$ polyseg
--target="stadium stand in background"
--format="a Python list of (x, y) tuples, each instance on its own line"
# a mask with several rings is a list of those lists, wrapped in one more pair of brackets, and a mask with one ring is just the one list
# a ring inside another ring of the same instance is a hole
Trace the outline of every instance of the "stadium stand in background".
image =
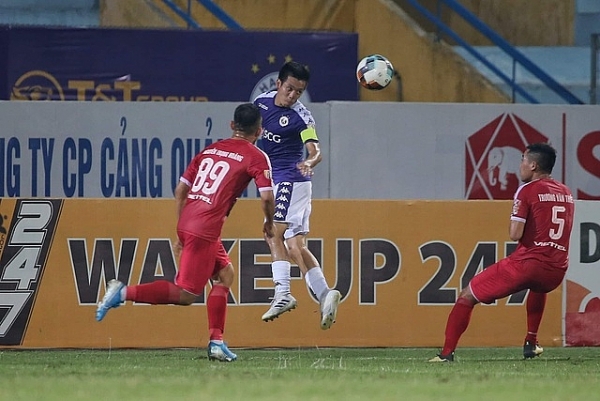
[[(305, 0), (301, 5), (289, 0), (140, 0), (1, 0), (0, 5), (0, 23), (12, 25), (35, 25), (73, 27), (108, 27), (180, 29), (228, 29), (227, 25), (219, 15), (221, 11), (239, 25), (240, 29), (255, 30), (327, 30), (359, 33), (359, 57), (375, 52), (385, 54), (396, 67), (398, 75), (390, 90), (376, 92), (361, 90), (361, 100), (430, 102), (555, 103), (595, 103), (595, 85), (591, 80), (595, 76), (597, 52), (589, 51), (594, 31), (600, 24), (600, 4), (594, 0), (545, 0), (543, 9), (537, 3), (524, 0), (460, 0)], [(491, 41), (489, 36), (465, 21), (464, 16), (453, 7), (453, 2), (463, 8), (480, 22), (551, 79), (550, 89), (511, 55)], [(482, 61), (424, 14), (419, 8), (427, 11), (486, 60)], [(574, 97), (557, 95), (552, 86), (562, 87)], [(489, 68), (489, 63), (500, 71), (500, 75)], [(530, 94), (532, 99), (522, 94), (518, 88)]]

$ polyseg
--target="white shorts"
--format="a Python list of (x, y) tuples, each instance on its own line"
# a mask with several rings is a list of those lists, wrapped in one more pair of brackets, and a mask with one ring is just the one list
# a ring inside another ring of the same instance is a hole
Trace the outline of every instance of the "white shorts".
[(281, 182), (275, 186), (275, 208), (274, 221), (277, 223), (287, 223), (288, 227), (283, 238), (288, 239), (300, 234), (306, 235), (309, 231), (309, 217), (311, 213), (312, 182), (308, 181), (304, 182)]

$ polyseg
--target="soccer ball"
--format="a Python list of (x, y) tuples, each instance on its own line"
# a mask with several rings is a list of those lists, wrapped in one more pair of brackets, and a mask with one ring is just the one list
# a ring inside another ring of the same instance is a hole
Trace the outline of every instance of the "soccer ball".
[(357, 78), (360, 84), (367, 89), (372, 90), (381, 90), (388, 86), (391, 81), (394, 74), (394, 69), (390, 61), (384, 56), (378, 54), (374, 54), (365, 57), (358, 63), (356, 71)]

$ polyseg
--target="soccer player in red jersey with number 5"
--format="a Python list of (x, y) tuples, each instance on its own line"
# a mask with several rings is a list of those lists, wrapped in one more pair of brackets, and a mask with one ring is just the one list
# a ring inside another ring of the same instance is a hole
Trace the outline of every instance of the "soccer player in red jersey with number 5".
[(256, 147), (255, 143), (262, 133), (262, 119), (259, 108), (249, 102), (236, 107), (234, 114), (234, 119), (231, 123), (232, 137), (212, 144), (195, 156), (183, 174), (175, 190), (178, 218), (177, 232), (179, 240), (175, 251), (181, 251), (179, 269), (174, 283), (162, 279), (146, 284), (128, 286), (117, 280), (108, 281), (106, 293), (96, 309), (96, 320), (101, 321), (110, 308), (116, 308), (126, 300), (152, 304), (166, 304), (189, 305), (201, 294), (209, 279), (215, 280), (206, 301), (210, 336), (207, 353), (209, 359), (230, 362), (237, 360), (237, 355), (230, 351), (223, 340), (228, 293), (234, 278), (234, 270), (220, 239), (222, 227), (237, 199), (253, 178), (260, 193), (262, 210), (264, 215), (263, 232), (267, 239), (273, 237), (274, 196), (270, 161), (266, 154)]
[(537, 334), (545, 306), (547, 293), (558, 287), (563, 280), (568, 266), (569, 241), (573, 223), (574, 207), (573, 196), (568, 187), (550, 177), (556, 158), (556, 150), (548, 144), (539, 143), (528, 146), (522, 157), (520, 168), (520, 177), (524, 184), (516, 191), (510, 220), (509, 235), (513, 241), (519, 241), (516, 250), (509, 256), (486, 268), (472, 279), (467, 288), (463, 289), (448, 317), (445, 333), (445, 343), (441, 352), (429, 362), (450, 362), (454, 360), (454, 352), (461, 335), (467, 329), (474, 306), (480, 302), (488, 304), (525, 289), (529, 289), (526, 303), (527, 319), (527, 334), (524, 341), (523, 354), (524, 358), (534, 358), (543, 352), (537, 341)]

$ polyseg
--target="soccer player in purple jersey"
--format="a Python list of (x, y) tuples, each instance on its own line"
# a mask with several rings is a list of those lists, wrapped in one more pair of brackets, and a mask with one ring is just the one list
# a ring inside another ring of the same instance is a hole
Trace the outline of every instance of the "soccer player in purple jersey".
[(509, 233), (511, 240), (518, 241), (517, 249), (507, 257), (488, 267), (475, 276), (461, 293), (448, 317), (445, 333), (445, 342), (442, 351), (429, 362), (450, 362), (454, 360), (454, 351), (461, 336), (468, 327), (474, 306), (480, 302), (488, 304), (525, 289), (529, 289), (526, 303), (527, 321), (527, 333), (524, 341), (523, 354), (524, 358), (533, 358), (543, 353), (543, 348), (538, 345), (537, 334), (545, 307), (547, 294), (559, 286), (563, 280), (568, 266), (569, 241), (573, 223), (574, 209), (573, 195), (568, 187), (550, 177), (556, 158), (556, 150), (548, 144), (539, 143), (527, 146), (520, 165), (520, 177), (524, 184), (518, 188), (515, 194), (510, 220)]
[(323, 330), (329, 329), (336, 318), (338, 306), (341, 299), (340, 292), (329, 287), (325, 279), (318, 261), (306, 246), (306, 236), (309, 231), (309, 217), (311, 212), (312, 178), (315, 166), (321, 161), (322, 157), (312, 115), (299, 100), (306, 88), (311, 74), (305, 66), (293, 61), (287, 63), (280, 69), (277, 81), (277, 89), (260, 95), (254, 101), (261, 111), (264, 129), (261, 144), (271, 161), (276, 200), (274, 220), (275, 235), (267, 239), (271, 252), (273, 281), (275, 285), (275, 294), (269, 309), (261, 318), (265, 321), (271, 321), (283, 313), (296, 308), (297, 302), (290, 292), (290, 260), (294, 261), (299, 267), (309, 287), (318, 298), (321, 308), (321, 320), (320, 325)]

